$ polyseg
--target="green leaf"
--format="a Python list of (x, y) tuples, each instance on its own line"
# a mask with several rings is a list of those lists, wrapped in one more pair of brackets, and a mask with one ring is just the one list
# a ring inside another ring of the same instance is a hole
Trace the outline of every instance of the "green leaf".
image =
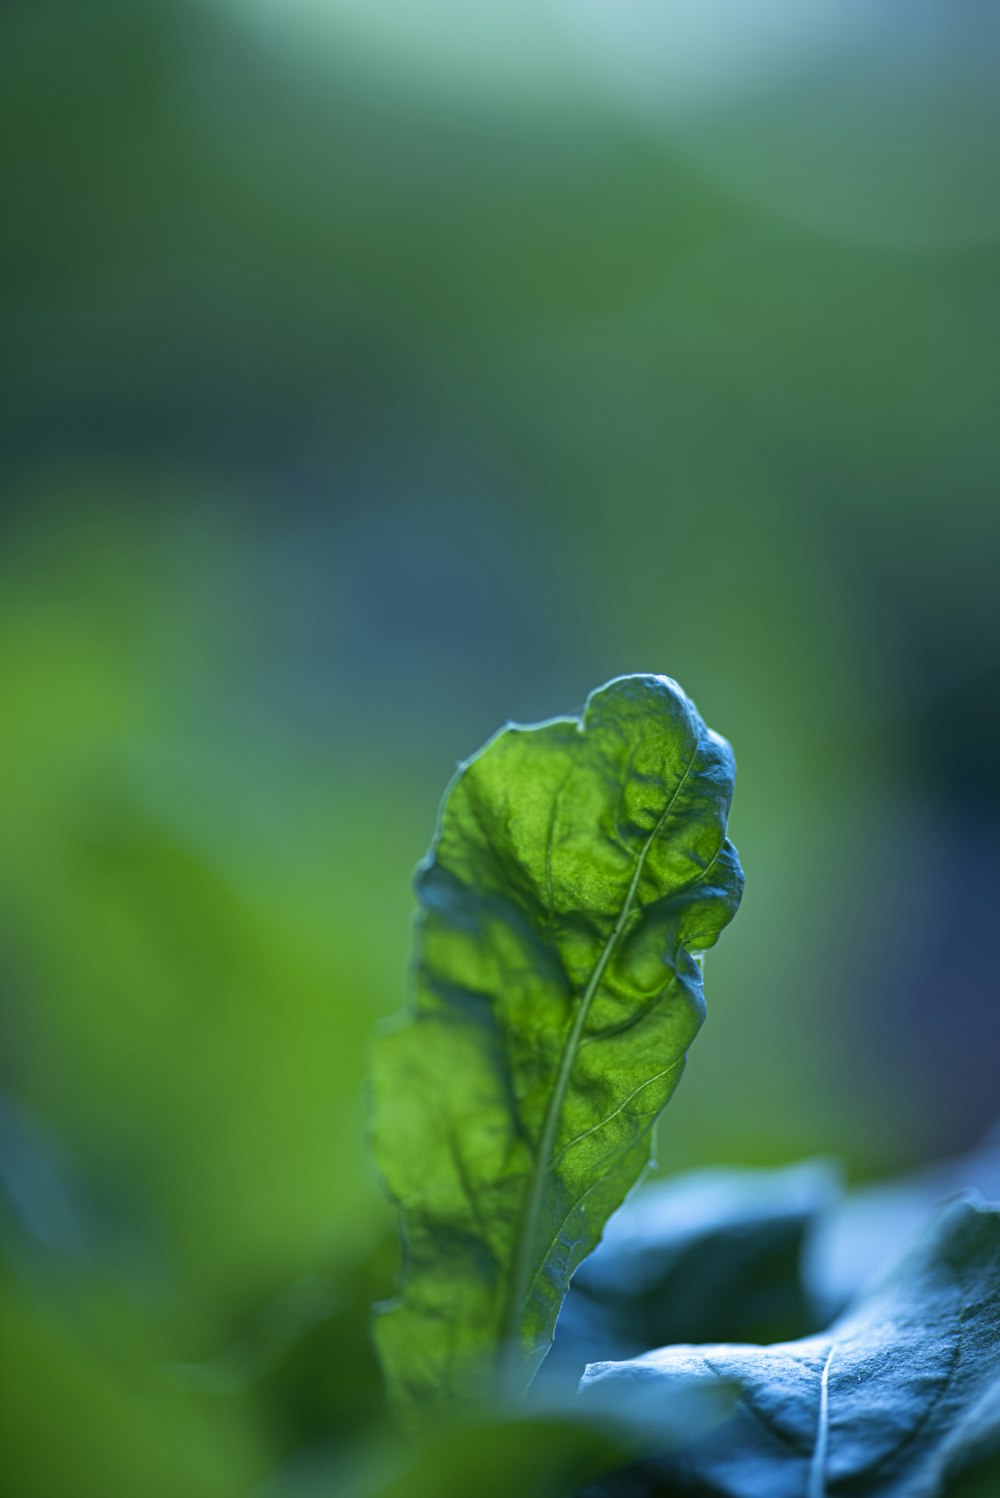
[(374, 1148), (386, 1189), (401, 1209), (407, 1257), (400, 1298), (377, 1319), (376, 1337), (392, 1400), (408, 1416), (527, 1385), (549, 1345), (570, 1278), (649, 1161), (652, 1126), (679, 1081), (687, 1051), (705, 1016), (699, 953), (712, 945), (739, 905), (743, 874), (725, 831), (735, 769), (729, 745), (705, 727), (692, 702), (666, 677), (620, 677), (590, 696), (583, 717), (504, 729), (459, 770), (446, 796), (434, 842), (416, 883), (422, 909), (411, 1008), (379, 1039), (374, 1058)]
[(1000, 1375), (1000, 1208), (960, 1198), (943, 1205), (909, 1249), (825, 1335), (773, 1346), (673, 1346), (627, 1362), (594, 1365), (587, 1370), (580, 1391), (601, 1409), (616, 1400), (649, 1408), (704, 1380), (730, 1380), (741, 1391), (735, 1414), (707, 1440), (669, 1454), (613, 1491), (656, 1494), (662, 1482), (678, 1482), (688, 1491), (737, 1498), (829, 1498), (848, 1492), (871, 1498), (930, 1498), (951, 1490), (952, 1473), (973, 1476), (994, 1450), (998, 1409), (996, 1388)]

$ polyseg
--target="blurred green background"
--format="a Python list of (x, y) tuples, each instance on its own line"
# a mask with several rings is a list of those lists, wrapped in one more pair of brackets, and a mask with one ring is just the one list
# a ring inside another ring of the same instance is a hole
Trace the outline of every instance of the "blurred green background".
[(11, 1498), (73, 1494), (270, 1498), (341, 1491), (380, 1414), (365, 1308), (390, 1287), (396, 1248), (365, 1152), (363, 1078), (371, 1026), (403, 1001), (412, 905), (409, 883), (450, 770), (502, 722), (571, 711), (607, 676), (640, 669), (674, 674), (736, 748), (739, 774), (732, 829), (749, 877), (742, 913), (707, 966), (709, 1019), (661, 1134), (661, 1169), (839, 1154), (859, 1179), (970, 1145), (995, 1114), (1000, 1036), (993, 937), (998, 909), (1000, 220), (999, 13), (982, 3), (653, 4), (653, 0), (513, 0), (501, 7), (370, 0), (8, 0), (0, 25), (0, 170), (3, 182), (3, 498), (0, 570), (0, 919), (4, 1441)]

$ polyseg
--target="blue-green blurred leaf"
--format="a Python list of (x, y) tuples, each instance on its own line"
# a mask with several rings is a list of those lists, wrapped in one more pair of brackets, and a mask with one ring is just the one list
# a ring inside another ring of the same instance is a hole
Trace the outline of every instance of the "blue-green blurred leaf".
[(802, 1276), (803, 1246), (839, 1196), (839, 1175), (831, 1163), (809, 1162), (774, 1171), (726, 1170), (695, 1172), (640, 1189), (612, 1218), (597, 1249), (578, 1269), (561, 1314), (554, 1343), (539, 1377), (547, 1388), (571, 1378), (575, 1385), (586, 1363), (631, 1358), (650, 1347), (683, 1342), (778, 1340), (801, 1335), (820, 1324)]
[(1000, 1373), (1000, 1208), (961, 1198), (942, 1207), (906, 1252), (828, 1332), (801, 1341), (764, 1347), (744, 1346), (667, 1347), (627, 1362), (598, 1364), (588, 1369), (581, 1386), (584, 1397), (631, 1394), (647, 1403), (703, 1378), (730, 1380), (740, 1391), (736, 1413), (709, 1439), (658, 1462), (644, 1489), (654, 1494), (659, 1476), (682, 1481), (688, 1490), (742, 1498), (819, 1498), (842, 1491), (863, 1491), (867, 1498), (931, 1498), (944, 1492), (949, 1473), (961, 1464), (964, 1453), (991, 1444), (998, 1414), (995, 1392)]

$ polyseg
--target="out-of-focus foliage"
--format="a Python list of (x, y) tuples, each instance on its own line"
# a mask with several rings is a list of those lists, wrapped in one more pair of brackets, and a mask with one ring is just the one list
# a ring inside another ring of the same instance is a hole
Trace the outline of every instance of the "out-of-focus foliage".
[(4, 1447), (18, 1493), (288, 1494), (331, 1479), (380, 1417), (366, 1306), (391, 1286), (395, 1244), (364, 1153), (361, 1089), (370, 1026), (401, 1003), (410, 937), (410, 870), (426, 846), (442, 780), (498, 722), (578, 709), (590, 684), (626, 670), (664, 670), (682, 679), (740, 753), (733, 831), (752, 876), (742, 918), (709, 962), (714, 1006), (661, 1150), (663, 1167), (773, 1163), (822, 1150), (866, 1176), (968, 1145), (995, 1111), (998, 701), (998, 304), (996, 11), (974, 4), (755, 6), (735, 48), (687, 6), (683, 48), (656, 5), (499, 6), (489, 32), (441, 6), (10, 0), (0, 15), (3, 516), (0, 543), (0, 972), (3, 1054)]

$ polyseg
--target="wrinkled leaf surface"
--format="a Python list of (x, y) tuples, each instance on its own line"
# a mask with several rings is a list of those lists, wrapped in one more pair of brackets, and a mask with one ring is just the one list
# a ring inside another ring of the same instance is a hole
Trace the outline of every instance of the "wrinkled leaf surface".
[(459, 771), (446, 796), (436, 837), (416, 883), (421, 906), (412, 1006), (378, 1041), (374, 1062), (374, 1148), (386, 1188), (401, 1209), (407, 1256), (400, 1296), (377, 1320), (376, 1336), (391, 1395), (403, 1413), (453, 1406), (457, 1399), (525, 1388), (548, 1347), (570, 1278), (649, 1161), (651, 1127), (679, 1081), (688, 1049), (705, 1016), (699, 953), (712, 945), (738, 905), (743, 875), (725, 832), (735, 770), (729, 746), (705, 726), (691, 701), (666, 677), (637, 676), (617, 679), (590, 696), (583, 716), (505, 729)]

